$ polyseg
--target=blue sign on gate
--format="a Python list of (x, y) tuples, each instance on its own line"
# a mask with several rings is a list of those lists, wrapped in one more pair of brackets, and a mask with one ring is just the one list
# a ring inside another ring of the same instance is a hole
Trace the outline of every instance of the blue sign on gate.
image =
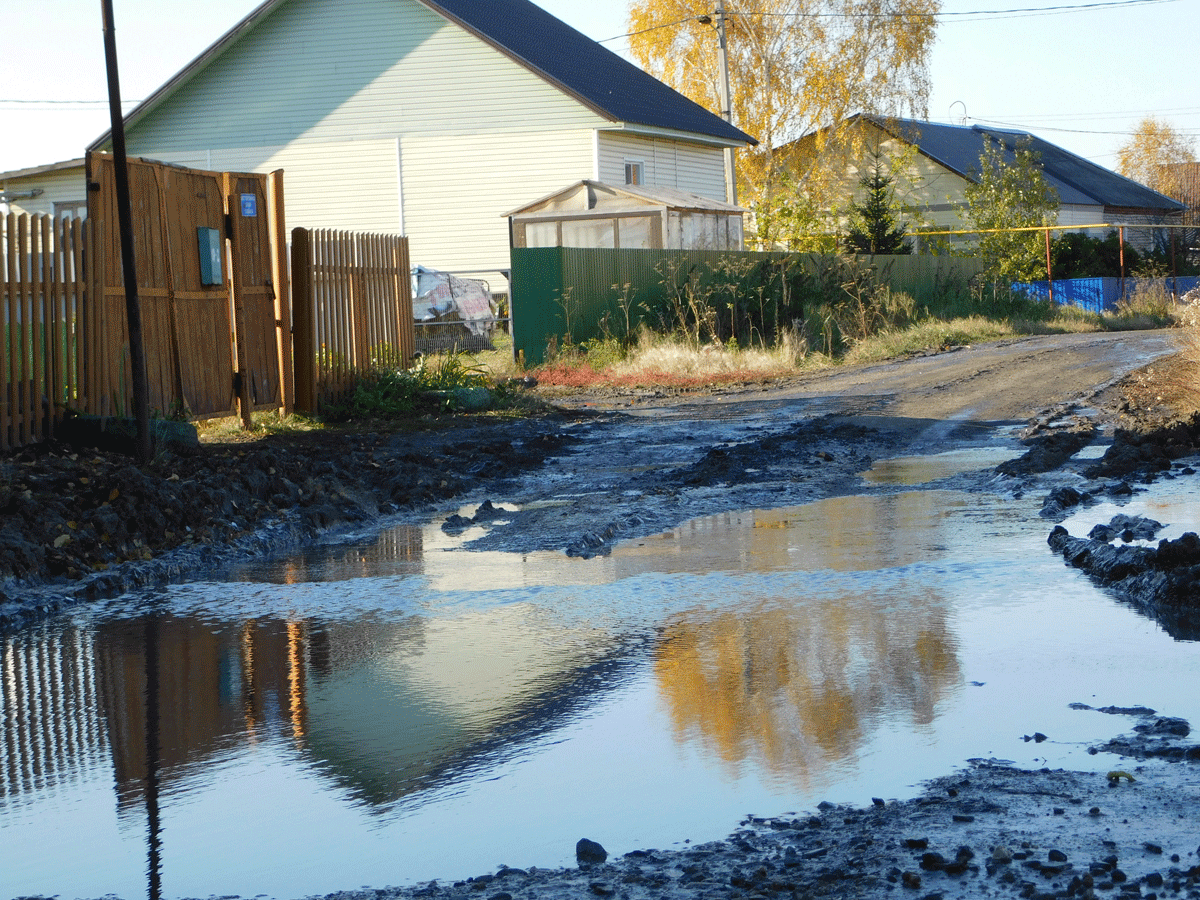
[(241, 196), (241, 215), (244, 217), (257, 217), (257, 195), (242, 193)]

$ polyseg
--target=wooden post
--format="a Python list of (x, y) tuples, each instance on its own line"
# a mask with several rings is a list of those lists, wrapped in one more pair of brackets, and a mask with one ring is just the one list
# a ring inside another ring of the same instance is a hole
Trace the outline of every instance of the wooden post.
[(276, 321), (279, 353), (280, 400), (283, 415), (291, 415), (295, 406), (295, 392), (293, 368), (293, 335), (288, 263), (283, 180), (283, 170), (276, 170), (270, 173), (268, 185), (272, 262), (272, 276), (274, 284)]
[(31, 270), (33, 261), (32, 254), (33, 250), (30, 217), (23, 213), (18, 219), (19, 274), (18, 279), (18, 316), (11, 321), (10, 327), (17, 335), (17, 348), (20, 355), (16, 370), (18, 379), (17, 392), (16, 420), (20, 425), (20, 429), (14, 431), (17, 445), (32, 442), (31, 426), (32, 422), (30, 402), (32, 391), (30, 387), (33, 381), (33, 376), (30, 357), (31, 327), (33, 316), (33, 305), (32, 298), (34, 286)]
[(295, 392), (294, 404), (296, 411), (311, 415), (316, 413), (316, 348), (312, 276), (312, 250), (309, 230), (295, 227), (292, 232), (291, 263), (292, 279), (293, 333), (294, 361), (293, 365)]
[(1172, 276), (1172, 299), (1178, 301), (1177, 280), (1177, 269), (1175, 251), (1175, 229), (1169, 226), (1170, 242), (1170, 252)]
[(126, 301), (134, 409), (137, 433), (137, 456), (142, 463), (150, 462), (151, 454), (151, 438), (149, 428), (149, 393), (134, 253), (132, 220), (123, 116), (121, 106), (112, 6), (112, 0), (102, 0), (102, 6), (114, 164), (115, 187), (120, 235), (123, 277)]
[[(233, 240), (230, 245), (232, 277), (229, 282), (233, 298), (234, 338), (234, 349), (236, 356), (235, 378), (240, 416), (244, 430), (253, 429), (250, 357), (247, 345), (248, 337), (246, 333), (248, 326), (247, 304), (240, 290), (244, 283), (240, 279), (239, 249)], [(240, 213), (239, 198), (235, 192), (235, 181), (230, 173), (222, 173), (222, 189), (225, 200), (226, 222), (230, 221)], [(233, 238), (233, 232), (229, 231), (226, 237)]]

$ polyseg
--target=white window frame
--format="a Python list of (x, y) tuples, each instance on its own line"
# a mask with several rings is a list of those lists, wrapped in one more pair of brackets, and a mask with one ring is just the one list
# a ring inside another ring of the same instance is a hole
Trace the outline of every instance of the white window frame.
[[(645, 175), (645, 160), (624, 159), (625, 184), (632, 186), (642, 186), (646, 184)], [(634, 180), (631, 180), (631, 171), (634, 176)]]

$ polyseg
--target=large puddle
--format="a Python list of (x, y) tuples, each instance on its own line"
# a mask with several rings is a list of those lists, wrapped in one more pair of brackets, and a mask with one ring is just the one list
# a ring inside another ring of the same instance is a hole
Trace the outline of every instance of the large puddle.
[[(1050, 526), (1009, 500), (937, 490), (903, 490), (885, 495), (845, 497), (788, 509), (735, 512), (691, 521), (671, 532), (619, 545), (611, 555), (584, 561), (559, 554), (472, 553), (435, 523), (398, 526), (378, 538), (240, 570), (222, 583), (194, 583), (121, 599), (3, 639), (0, 660), (0, 894), (299, 897), (341, 889), (459, 878), (507, 866), (566, 866), (580, 837), (597, 839), (613, 853), (724, 837), (744, 815), (810, 811), (822, 800), (862, 803), (914, 794), (921, 780), (946, 773), (973, 757), (1007, 758), (1023, 765), (1108, 769), (1112, 760), (1086, 754), (1087, 744), (1129, 729), (1129, 721), (1069, 706), (1144, 705), (1200, 723), (1200, 644), (1178, 641), (1068, 568), (1044, 544)], [(1075, 535), (1121, 511), (1172, 523), (1166, 537), (1198, 528), (1188, 482), (1159, 484), (1122, 507), (1093, 507), (1065, 523)], [(896, 467), (877, 477), (888, 484), (909, 483)], [(956, 460), (934, 459), (927, 468), (961, 470)]]

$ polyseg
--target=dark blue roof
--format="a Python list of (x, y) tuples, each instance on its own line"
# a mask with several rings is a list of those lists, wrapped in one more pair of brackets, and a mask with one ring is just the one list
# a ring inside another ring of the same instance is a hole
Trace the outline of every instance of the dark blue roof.
[(980, 160), (986, 141), (993, 139), (1002, 150), (1006, 161), (1013, 162), (1017, 148), (1027, 142), (1028, 149), (1039, 154), (1041, 165), (1048, 181), (1058, 192), (1060, 203), (1162, 211), (1183, 211), (1184, 205), (1149, 188), (1033, 135), (1022, 131), (947, 125), (906, 119), (892, 120), (867, 117), (879, 127), (918, 147), (921, 152), (942, 165), (972, 181), (978, 181)]
[(730, 141), (757, 144), (756, 140), (527, 0), (421, 0), (428, 5), (570, 93), (609, 120), (692, 133)]

